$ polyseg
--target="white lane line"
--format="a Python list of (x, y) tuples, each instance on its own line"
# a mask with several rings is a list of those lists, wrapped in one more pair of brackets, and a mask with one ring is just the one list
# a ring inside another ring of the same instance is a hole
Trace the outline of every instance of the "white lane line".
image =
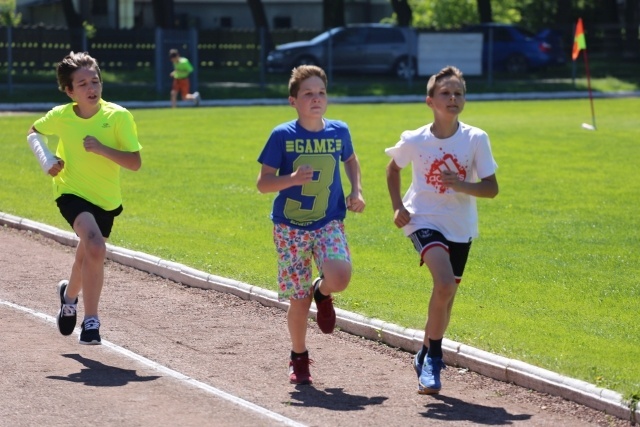
[[(108, 341), (102, 340), (103, 345), (127, 357), (137, 361), (153, 369), (162, 373), (166, 376), (172, 377), (211, 394), (231, 402), (242, 407), (279, 422), (286, 426), (299, 427), (305, 427), (305, 425), (288, 418), (221, 390), (207, 384), (201, 382), (153, 361)], [(0, 300), (0, 304), (27, 313), (51, 323), (56, 323), (55, 318), (46, 314), (4, 300)], [(76, 327), (75, 333), (80, 330)]]

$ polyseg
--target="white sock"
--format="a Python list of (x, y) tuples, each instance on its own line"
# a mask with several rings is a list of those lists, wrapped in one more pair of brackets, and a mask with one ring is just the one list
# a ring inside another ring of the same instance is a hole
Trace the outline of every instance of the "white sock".
[(66, 289), (65, 291), (64, 298), (65, 300), (65, 304), (76, 304), (76, 299), (70, 299), (67, 295)]

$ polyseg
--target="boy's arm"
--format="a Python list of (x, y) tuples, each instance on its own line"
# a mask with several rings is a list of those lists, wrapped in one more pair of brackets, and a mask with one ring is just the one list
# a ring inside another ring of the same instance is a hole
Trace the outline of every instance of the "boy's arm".
[(388, 189), (394, 213), (394, 222), (397, 227), (400, 228), (408, 224), (411, 218), (409, 213), (404, 206), (401, 193), (401, 169), (392, 158), (386, 169), (387, 181)]
[(366, 204), (363, 198), (361, 180), (361, 172), (358, 158), (354, 152), (351, 157), (344, 162), (345, 172), (352, 188), (351, 193), (347, 196), (346, 201), (347, 208), (352, 211), (358, 213), (362, 212), (364, 209)]
[(64, 161), (53, 154), (48, 148), (48, 140), (46, 136), (40, 133), (32, 126), (29, 130), (27, 136), (27, 141), (32, 151), (36, 157), (44, 173), (55, 177), (64, 167)]
[(309, 165), (300, 165), (297, 170), (291, 174), (282, 176), (276, 175), (277, 169), (267, 165), (263, 164), (257, 179), (257, 188), (261, 193), (278, 192), (295, 185), (303, 185), (311, 181), (313, 177), (313, 168)]
[(457, 192), (461, 192), (475, 197), (488, 198), (493, 198), (499, 193), (499, 188), (496, 176), (493, 174), (487, 177), (483, 178), (478, 182), (467, 182), (459, 180), (458, 176), (456, 172), (447, 170), (442, 172), (441, 178), (443, 185), (452, 189)]
[(107, 158), (120, 166), (133, 171), (139, 170), (141, 166), (141, 157), (139, 151), (132, 152), (122, 151), (106, 146), (101, 143), (93, 136), (86, 136), (83, 141), (84, 147), (87, 152), (92, 152)]

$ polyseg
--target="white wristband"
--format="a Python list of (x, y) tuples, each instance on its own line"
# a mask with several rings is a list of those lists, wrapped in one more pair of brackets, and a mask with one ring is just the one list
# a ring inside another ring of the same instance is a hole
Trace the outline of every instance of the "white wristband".
[(41, 167), (45, 174), (48, 174), (50, 169), (59, 161), (49, 150), (47, 144), (47, 136), (33, 132), (27, 136), (27, 140), (31, 149), (36, 157)]

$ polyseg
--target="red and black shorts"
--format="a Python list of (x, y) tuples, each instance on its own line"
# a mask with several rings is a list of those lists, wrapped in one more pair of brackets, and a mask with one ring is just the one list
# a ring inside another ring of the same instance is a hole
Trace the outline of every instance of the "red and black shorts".
[(425, 253), (430, 249), (434, 247), (442, 247), (449, 253), (449, 257), (454, 275), (458, 284), (461, 280), (467, 261), (471, 245), (471, 241), (465, 243), (453, 242), (446, 239), (443, 234), (438, 231), (431, 229), (419, 229), (410, 235), (409, 237), (420, 255), (420, 266), (424, 263), (423, 258)]

